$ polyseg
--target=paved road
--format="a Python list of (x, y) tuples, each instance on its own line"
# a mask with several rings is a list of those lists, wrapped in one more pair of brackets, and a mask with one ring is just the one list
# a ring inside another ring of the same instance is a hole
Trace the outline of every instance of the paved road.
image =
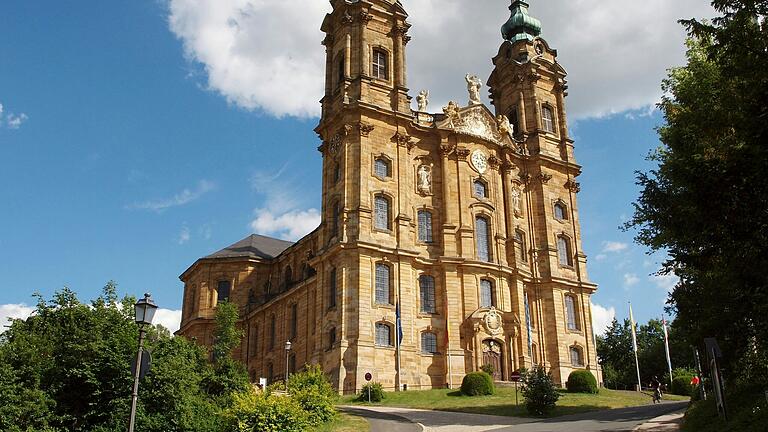
[(411, 432), (421, 431), (422, 424), (425, 432), (480, 432), (484, 431), (511, 432), (628, 432), (650, 419), (682, 409), (686, 406), (688, 402), (667, 402), (662, 404), (591, 412), (543, 420), (424, 410), (417, 410), (389, 407), (344, 407), (345, 411), (365, 417), (371, 425), (371, 432)]

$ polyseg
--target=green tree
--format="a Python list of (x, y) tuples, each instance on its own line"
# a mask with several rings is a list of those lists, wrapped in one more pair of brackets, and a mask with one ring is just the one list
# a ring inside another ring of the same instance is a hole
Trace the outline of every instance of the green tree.
[(656, 170), (638, 174), (638, 183), (642, 189), (635, 206), (635, 214), (627, 226), (639, 229), (635, 240), (653, 250), (667, 251), (670, 258), (663, 266), (663, 273), (675, 274), (680, 280), (667, 301), (676, 314), (680, 333), (689, 341), (700, 346), (704, 337), (716, 337), (723, 349), (726, 373), (737, 377), (738, 372), (760, 370), (765, 384), (765, 364), (744, 364), (745, 358), (764, 358), (768, 345), (768, 237), (768, 213), (765, 208), (768, 197), (768, 33), (768, 0), (716, 0), (711, 3), (721, 15), (710, 22), (693, 20), (683, 21), (690, 34), (686, 66), (672, 69), (663, 84), (664, 96), (660, 105), (666, 123), (658, 130), (662, 144), (649, 158), (659, 164)]
[(205, 383), (209, 393), (227, 398), (233, 394), (244, 391), (248, 388), (249, 382), (246, 369), (243, 364), (232, 357), (232, 351), (242, 342), (243, 332), (238, 326), (239, 313), (236, 304), (222, 301), (216, 308), (215, 320), (216, 326), (212, 351), (214, 373), (210, 374)]

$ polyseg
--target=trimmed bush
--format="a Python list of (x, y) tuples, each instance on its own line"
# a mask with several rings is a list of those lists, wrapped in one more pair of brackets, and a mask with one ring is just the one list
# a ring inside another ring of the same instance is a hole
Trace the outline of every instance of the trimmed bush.
[(480, 367), (481, 371), (482, 371), (492, 376), (495, 372), (495, 367), (491, 364), (486, 364)]
[(251, 390), (234, 396), (232, 405), (224, 414), (224, 424), (223, 431), (228, 432), (252, 431), (267, 432), (301, 432), (307, 429), (310, 425), (308, 413), (304, 411), (299, 403), (287, 396), (269, 395)]
[(485, 372), (481, 371), (479, 372), (473, 372), (466, 375), (463, 380), (461, 386), (461, 393), (468, 396), (494, 395), (495, 389), (492, 376)]
[(536, 365), (530, 370), (524, 370), (521, 376), (522, 387), (521, 392), (525, 399), (525, 404), (527, 411), (531, 414), (540, 416), (545, 414), (555, 407), (557, 401), (560, 397), (550, 374), (546, 372), (545, 367)]
[(385, 398), (385, 394), (382, 385), (379, 383), (373, 382), (375, 383), (369, 383), (364, 385), (358, 400), (365, 402), (369, 401), (369, 392), (370, 394), (370, 402), (380, 402)]
[(680, 375), (674, 377), (672, 382), (672, 386), (670, 392), (673, 394), (684, 396), (692, 396), (694, 387), (690, 384), (693, 376), (689, 375)]
[(338, 394), (332, 387), (326, 376), (319, 365), (311, 365), (304, 371), (291, 375), (288, 380), (287, 386), (287, 390), (291, 398), (295, 400), (308, 414), (308, 418), (311, 424), (318, 425), (333, 420), (337, 413), (334, 406), (338, 398)]
[(571, 372), (566, 383), (567, 390), (572, 393), (581, 393), (598, 394), (598, 388), (596, 379), (592, 373), (586, 370), (578, 370)]

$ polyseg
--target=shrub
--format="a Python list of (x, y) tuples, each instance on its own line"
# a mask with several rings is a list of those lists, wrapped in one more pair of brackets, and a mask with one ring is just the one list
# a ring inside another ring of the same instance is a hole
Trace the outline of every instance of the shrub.
[(461, 389), (461, 393), (468, 396), (493, 395), (495, 392), (492, 376), (485, 372), (481, 371), (479, 372), (473, 372), (466, 375), (462, 382)]
[(305, 371), (291, 375), (288, 380), (287, 386), (287, 390), (291, 398), (295, 400), (309, 415), (310, 422), (314, 425), (318, 425), (332, 420), (336, 415), (336, 411), (334, 405), (338, 398), (338, 394), (332, 387), (326, 376), (319, 365), (313, 365), (308, 367)]
[(673, 378), (671, 390), (670, 393), (683, 396), (692, 396), (693, 392), (693, 387), (691, 384), (691, 379), (694, 377), (690, 375), (680, 375)]
[(544, 415), (554, 408), (560, 396), (556, 389), (551, 376), (543, 366), (535, 366), (530, 370), (524, 370), (521, 376), (522, 385), (521, 392), (524, 397), (526, 409), (530, 414), (537, 415)]
[(567, 390), (572, 393), (583, 393), (598, 394), (598, 388), (596, 379), (590, 371), (584, 370), (575, 370), (569, 376), (566, 385)]
[(307, 412), (302, 409), (301, 405), (290, 397), (270, 395), (250, 390), (234, 396), (232, 406), (224, 413), (223, 432), (257, 431), (262, 432), (301, 432), (307, 429), (310, 425)]
[(486, 364), (480, 367), (481, 371), (482, 371), (492, 376), (494, 376), (493, 375), (495, 371), (495, 367), (491, 364)]
[(381, 383), (368, 383), (363, 386), (361, 393), (357, 401), (361, 401), (365, 402), (369, 401), (369, 393), (370, 395), (370, 402), (380, 402), (385, 398), (385, 394), (382, 387)]

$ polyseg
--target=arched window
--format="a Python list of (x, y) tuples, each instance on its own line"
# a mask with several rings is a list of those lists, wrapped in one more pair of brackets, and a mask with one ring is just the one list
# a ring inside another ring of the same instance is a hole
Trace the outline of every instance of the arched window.
[(392, 304), (390, 295), (391, 285), (390, 267), (388, 265), (381, 263), (377, 263), (375, 269), (375, 304), (391, 305)]
[(340, 217), (340, 206), (338, 202), (334, 202), (332, 205), (332, 209), (331, 232), (331, 238), (338, 236)]
[(542, 125), (545, 131), (548, 132), (554, 133), (554, 129), (553, 112), (552, 107), (545, 105), (542, 108)]
[(435, 290), (435, 281), (433, 277), (428, 275), (421, 275), (419, 280), (421, 307), (421, 312), (426, 313), (436, 313)]
[(285, 268), (284, 273), (284, 283), (286, 288), (290, 286), (292, 283), (292, 270), (290, 266), (290, 265)]
[(480, 198), (488, 198), (487, 188), (487, 184), (483, 180), (477, 179), (473, 183), (473, 193), (475, 197)]
[(377, 177), (383, 178), (387, 178), (391, 177), (391, 166), (390, 161), (383, 157), (377, 157), (374, 162), (374, 172)]
[(388, 56), (387, 52), (381, 49), (373, 49), (372, 62), (372, 68), (371, 72), (373, 77), (375, 78), (387, 80), (389, 79), (388, 66)]
[(230, 296), (231, 288), (231, 281), (219, 281), (217, 284), (217, 304), (228, 301)]
[(345, 82), (346, 77), (345, 68), (346, 70), (345, 63), (345, 56), (342, 54), (338, 56), (337, 65), (337, 85), (340, 86)]
[(492, 306), (496, 307), (496, 302), (493, 290), (493, 283), (487, 279), (480, 279), (480, 307), (487, 308)]
[(491, 262), (490, 237), (490, 226), (488, 218), (481, 216), (476, 216), (476, 239), (477, 257), (480, 261)]
[(437, 347), (437, 337), (435, 333), (429, 332), (423, 332), (421, 335), (421, 343), (422, 353), (427, 354), (434, 354), (438, 352)]
[(337, 273), (336, 268), (332, 268), (330, 272), (329, 283), (328, 304), (328, 308), (332, 308), (336, 307), (337, 289)]
[(576, 366), (579, 367), (584, 365), (582, 351), (580, 347), (576, 346), (572, 346), (571, 348), (570, 346), (570, 352), (571, 362), (572, 366)]
[(527, 251), (526, 238), (525, 233), (521, 230), (515, 230), (515, 241), (517, 242), (518, 250), (518, 260), (522, 263), (527, 263)]
[(274, 349), (276, 340), (276, 318), (274, 314), (270, 316), (270, 324), (269, 345), (269, 349), (270, 351)]
[(578, 325), (575, 300), (573, 296), (569, 295), (565, 295), (565, 303), (567, 324), (567, 328), (574, 331), (579, 329)]
[(554, 216), (556, 220), (560, 221), (564, 221), (568, 219), (567, 209), (564, 203), (563, 203), (559, 201), (554, 204)]
[(573, 266), (573, 261), (571, 251), (570, 239), (564, 235), (558, 235), (557, 239), (558, 257), (560, 265), (567, 266)]
[(432, 213), (426, 210), (418, 210), (418, 237), (420, 242), (429, 243), (433, 243), (432, 220)]
[(390, 203), (389, 198), (382, 194), (380, 194), (375, 196), (375, 210), (374, 219), (375, 228), (383, 230), (390, 230)]
[(392, 346), (391, 328), (388, 324), (379, 322), (381, 323), (376, 323), (375, 332), (375, 344), (378, 346)]
[(327, 349), (329, 350), (333, 348), (336, 343), (337, 338), (336, 329), (335, 327), (331, 327), (328, 331), (328, 345)]

